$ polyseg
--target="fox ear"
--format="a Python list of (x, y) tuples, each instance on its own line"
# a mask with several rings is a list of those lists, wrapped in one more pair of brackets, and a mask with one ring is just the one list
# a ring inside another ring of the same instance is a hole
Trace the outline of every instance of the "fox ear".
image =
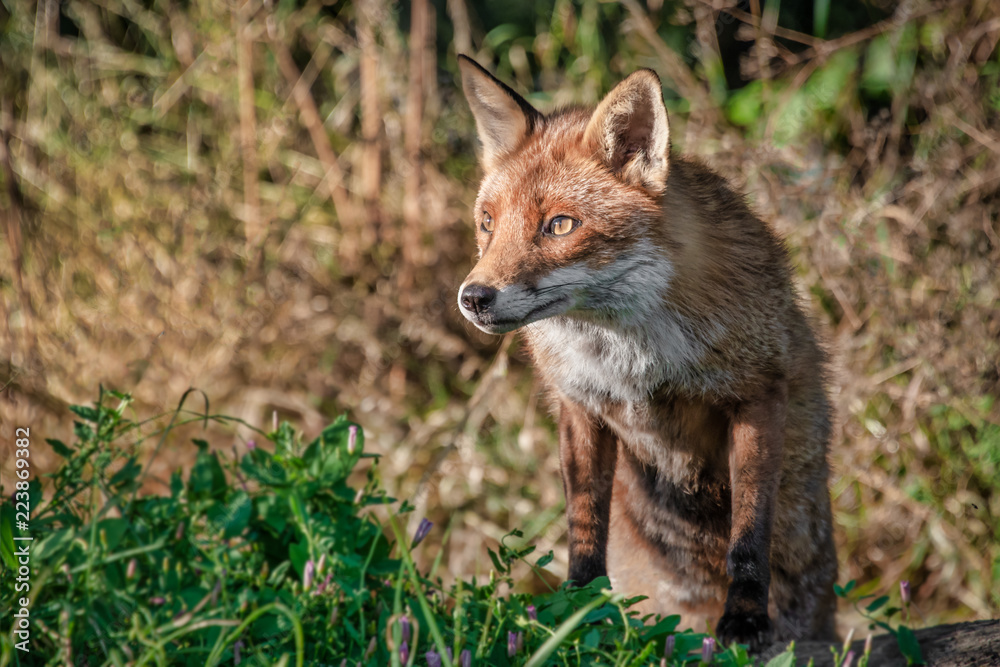
[(499, 158), (517, 148), (542, 120), (543, 116), (518, 94), (490, 74), (473, 60), (460, 54), (458, 58), (464, 91), (476, 122), (478, 134), (483, 144), (483, 168), (489, 172), (496, 164)]
[(585, 137), (597, 157), (624, 180), (643, 187), (654, 194), (660, 194), (665, 187), (668, 169), (669, 143), (669, 127), (659, 78), (651, 69), (641, 69), (630, 75), (616, 86), (601, 102), (589, 121)]

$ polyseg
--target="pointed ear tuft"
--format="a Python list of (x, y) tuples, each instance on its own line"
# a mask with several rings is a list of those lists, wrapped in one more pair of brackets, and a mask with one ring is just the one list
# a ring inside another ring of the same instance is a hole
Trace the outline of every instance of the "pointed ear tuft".
[(464, 91), (476, 122), (478, 134), (483, 144), (482, 164), (486, 171), (493, 170), (499, 158), (517, 148), (542, 120), (543, 116), (519, 95), (467, 56), (458, 55)]
[(651, 70), (643, 69), (635, 72), (618, 84), (602, 101), (590, 119), (585, 136), (596, 157), (627, 182), (643, 187), (653, 194), (660, 194), (665, 187), (668, 169), (669, 147), (669, 127), (659, 77)]

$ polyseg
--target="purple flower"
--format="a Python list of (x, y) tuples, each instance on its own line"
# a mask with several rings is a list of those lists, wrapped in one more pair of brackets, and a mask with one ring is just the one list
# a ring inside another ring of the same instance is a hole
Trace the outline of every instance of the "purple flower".
[(252, 451), (252, 450), (256, 449), (256, 442), (253, 440), (248, 440), (246, 444), (247, 449)]
[(407, 616), (403, 615), (400, 619), (399, 624), (400, 624), (402, 641), (405, 642), (409, 642), (411, 639), (411, 623)]
[(900, 590), (902, 602), (905, 605), (909, 605), (911, 597), (910, 582), (907, 580), (901, 580), (900, 583)]
[(400, 660), (403, 665), (407, 664), (409, 660), (409, 647), (408, 642), (404, 640), (401, 644), (399, 651), (400, 656)]
[(348, 431), (348, 441), (347, 445), (348, 453), (352, 455), (355, 453), (358, 430), (358, 426), (354, 425), (350, 425)]
[(703, 641), (701, 656), (702, 662), (708, 664), (711, 662), (713, 654), (715, 650), (715, 640), (711, 637), (706, 637)]
[(411, 545), (411, 549), (415, 548), (418, 544), (424, 540), (429, 533), (433, 526), (434, 523), (425, 518), (422, 518), (415, 533), (413, 541)]
[(454, 662), (454, 657), (452, 648), (449, 646), (450, 647), (446, 647), (446, 654), (447, 652), (449, 662), (452, 663)]
[(527, 614), (530, 620), (537, 621), (537, 608), (533, 605), (527, 605), (526, 610)]
[(441, 667), (442, 663), (441, 656), (437, 652), (433, 650), (428, 650), (425, 655), (427, 662), (428, 667)]
[(137, 567), (137, 561), (135, 558), (131, 558), (127, 566), (126, 573), (126, 578), (131, 579), (135, 576)]
[(517, 640), (516, 633), (512, 632), (508, 632), (508, 639), (507, 643), (508, 657), (515, 657), (517, 650)]
[(851, 667), (854, 659), (855, 655), (853, 651), (848, 651), (844, 658), (843, 662), (841, 667)]
[(304, 567), (303, 584), (303, 589), (308, 591), (311, 587), (313, 582), (315, 571), (315, 564), (311, 559), (306, 562)]
[(234, 665), (239, 665), (241, 662), (241, 650), (244, 645), (243, 641), (238, 641), (233, 644)]
[(157, 596), (158, 597), (153, 597), (149, 599), (149, 604), (152, 606), (157, 606), (165, 604), (165, 598)]
[(674, 635), (671, 635), (666, 638), (665, 643), (664, 654), (664, 658), (668, 659), (672, 657), (675, 649), (675, 645), (676, 639)]
[(464, 649), (461, 653), (459, 659), (459, 663), (460, 667), (471, 667), (472, 663), (472, 657), (470, 649)]

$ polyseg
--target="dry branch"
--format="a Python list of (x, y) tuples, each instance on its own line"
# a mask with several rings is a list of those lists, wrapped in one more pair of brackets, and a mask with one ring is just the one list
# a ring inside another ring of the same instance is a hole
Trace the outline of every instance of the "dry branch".
[(234, 18), (237, 47), (237, 74), (239, 94), (240, 136), (241, 155), (243, 162), (244, 210), (243, 218), (246, 231), (246, 242), (248, 251), (257, 246), (264, 236), (264, 232), (260, 209), (256, 131), (255, 95), (252, 65), (252, 38), (250, 34), (247, 12), (247, 2), (234, 10)]
[(344, 184), (344, 174), (338, 162), (325, 130), (315, 102), (308, 87), (308, 83), (301, 75), (287, 46), (279, 40), (273, 40), (272, 45), (279, 68), (288, 84), (292, 86), (291, 94), (298, 108), (301, 120), (309, 133), (316, 153), (325, 170), (324, 181), (328, 193), (333, 203), (338, 219), (345, 230), (356, 228), (360, 221)]

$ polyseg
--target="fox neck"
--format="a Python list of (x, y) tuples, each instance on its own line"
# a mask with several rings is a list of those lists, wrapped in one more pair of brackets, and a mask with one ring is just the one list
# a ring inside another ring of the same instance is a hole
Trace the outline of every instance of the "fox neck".
[[(611, 312), (584, 309), (538, 321), (525, 327), (526, 338), (537, 368), (544, 378), (565, 396), (598, 413), (609, 403), (639, 404), (645, 402), (660, 388), (667, 384), (697, 393), (704, 393), (706, 380), (700, 364), (711, 341), (703, 339), (689, 320), (671, 306), (667, 293), (672, 266), (662, 258), (658, 263), (623, 277), (620, 287), (623, 301), (628, 301), (631, 307)], [(626, 294), (633, 288), (642, 294), (627, 300)]]

